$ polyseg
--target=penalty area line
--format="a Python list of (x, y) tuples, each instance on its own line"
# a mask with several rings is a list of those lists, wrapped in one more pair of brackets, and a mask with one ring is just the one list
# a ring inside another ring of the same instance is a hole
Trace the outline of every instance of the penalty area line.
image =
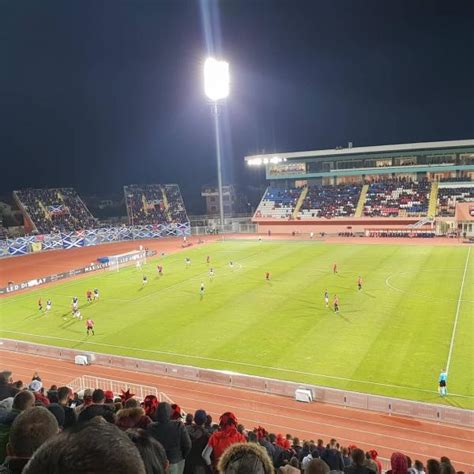
[[(201, 360), (227, 364), (244, 367), (248, 367), (286, 373), (310, 376), (349, 382), (386, 387), (433, 394), (438, 392), (436, 391), (400, 385), (361, 380), (343, 377), (289, 369), (264, 365), (255, 364), (201, 356), (149, 349), (145, 349), (99, 342), (95, 342), (87, 340), (81, 340), (51, 336), (1, 329), (0, 332), (53, 340), (78, 343), (80, 345), (98, 346), (152, 354), (159, 354), (190, 359)], [(462, 398), (473, 399), (473, 396), (451, 393), (450, 395)]]
[(468, 250), (465, 263), (463, 276), (462, 278), (459, 295), (457, 303), (455, 318), (453, 326), (450, 344), (446, 366), (446, 374), (449, 374), (449, 370), (451, 361), (457, 327), (462, 299), (462, 297), (465, 281), (469, 260), (470, 257), (471, 247), (469, 247)]

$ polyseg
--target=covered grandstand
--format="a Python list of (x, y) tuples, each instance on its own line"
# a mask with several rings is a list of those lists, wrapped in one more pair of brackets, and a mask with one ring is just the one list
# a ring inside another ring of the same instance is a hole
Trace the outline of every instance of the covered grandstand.
[(263, 232), (272, 230), (283, 233), (306, 232), (363, 232), (371, 230), (409, 229), (431, 225), (435, 219), (454, 216), (456, 203), (474, 201), (474, 140), (451, 141), (347, 148), (248, 156), (244, 158), (249, 166), (265, 166), (267, 180), (269, 185), (252, 219)]

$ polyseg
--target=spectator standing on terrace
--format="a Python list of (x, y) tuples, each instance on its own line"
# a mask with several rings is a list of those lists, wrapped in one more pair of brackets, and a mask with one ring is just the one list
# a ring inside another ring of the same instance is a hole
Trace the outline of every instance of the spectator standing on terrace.
[(344, 465), (342, 459), (342, 455), (337, 447), (337, 443), (336, 439), (331, 439), (330, 442), (329, 448), (325, 450), (325, 452), (321, 455), (321, 459), (329, 466), (330, 470), (339, 471), (343, 471)]
[(14, 421), (19, 414), (28, 409), (34, 407), (35, 401), (34, 395), (29, 390), (16, 393), (11, 410), (5, 410), (5, 412), (0, 414), (0, 463), (3, 462), (6, 456), (6, 447), (9, 439), (11, 427)]
[(181, 421), (171, 421), (172, 408), (170, 404), (166, 402), (161, 402), (158, 406), (156, 412), (156, 422), (150, 424), (147, 429), (150, 434), (162, 444), (166, 451), (167, 457), (170, 464), (169, 469), (169, 474), (182, 474), (184, 470), (185, 460), (191, 449), (191, 440), (187, 431)]
[(402, 453), (398, 452), (393, 452), (390, 460), (391, 464), (391, 469), (387, 471), (387, 473), (394, 474), (408, 474), (408, 460), (406, 456)]
[(71, 392), (69, 387), (63, 386), (64, 387), (59, 387), (58, 392), (58, 404), (62, 406), (64, 410), (65, 415), (64, 428), (68, 428), (72, 426), (76, 423), (76, 415), (74, 410), (68, 404), (71, 397)]
[(116, 424), (120, 429), (124, 431), (128, 429), (138, 428), (145, 429), (153, 421), (145, 413), (145, 411), (140, 405), (139, 401), (133, 398), (129, 398), (129, 399), (125, 401), (124, 408), (119, 410), (116, 415)]
[(8, 371), (4, 371), (0, 373), (0, 401), (10, 397), (14, 397), (18, 392), (19, 390), (13, 386), (12, 381), (13, 383), (12, 373)]
[(292, 457), (289, 462), (285, 465), (281, 467), (278, 468), (277, 473), (278, 474), (301, 474), (301, 471), (299, 467), (299, 463), (296, 457)]
[(142, 429), (129, 429), (126, 433), (131, 441), (134, 443), (140, 454), (145, 467), (146, 474), (165, 474), (168, 469), (169, 463), (166, 456), (166, 452), (161, 444), (146, 431)]
[(194, 415), (194, 422), (186, 427), (186, 428), (191, 440), (191, 449), (186, 458), (184, 474), (206, 474), (208, 471), (206, 463), (202, 457), (202, 453), (208, 442), (210, 435), (206, 429), (205, 426), (207, 415), (204, 410), (197, 410)]
[(376, 464), (378, 473), (381, 474), (382, 472), (382, 465), (379, 459), (378, 458), (378, 453), (374, 448), (367, 453), (371, 456), (370, 457), (375, 463)]
[(147, 395), (144, 400), (142, 404), (146, 415), (152, 419), (152, 421), (156, 421), (156, 410), (158, 406), (159, 402), (156, 396), (152, 395)]
[(113, 410), (109, 405), (105, 405), (105, 392), (101, 389), (95, 389), (92, 394), (92, 403), (83, 410), (81, 412), (78, 417), (78, 421), (81, 422), (89, 421), (95, 417), (99, 416), (110, 423), (115, 423), (115, 416)]
[(221, 415), (219, 422), (219, 430), (213, 433), (209, 439), (208, 443), (202, 454), (202, 456), (209, 467), (212, 465), (216, 466), (225, 450), (230, 446), (236, 443), (245, 443), (246, 441), (245, 437), (237, 431), (237, 419), (232, 412), (226, 412)]
[(50, 403), (49, 399), (42, 393), (43, 386), (41, 381), (34, 379), (29, 385), (29, 390), (33, 393), (36, 400), (36, 405), (40, 405), (45, 406), (49, 405)]
[(305, 474), (329, 474), (330, 470), (328, 466), (325, 462), (320, 459), (313, 459), (309, 464), (305, 470)]
[(305, 456), (301, 462), (301, 469), (305, 472), (310, 463), (314, 460), (320, 458), (319, 451), (312, 445), (313, 449), (309, 454)]
[(426, 473), (429, 474), (441, 474), (441, 466), (439, 461), (435, 459), (429, 459), (426, 464)]
[(227, 449), (220, 458), (218, 465), (218, 472), (224, 474), (271, 474), (275, 473), (272, 463), (265, 450), (261, 447), (253, 443), (235, 443)]
[(22, 474), (41, 474), (45, 473), (64, 474), (146, 474), (145, 468), (139, 452), (132, 441), (114, 425), (97, 419), (85, 424), (80, 424), (54, 437), (44, 444), (35, 454), (24, 470)]
[(344, 474), (377, 474), (365, 465), (365, 453), (360, 449), (356, 448), (351, 451), (352, 464), (348, 467), (344, 467)]
[(5, 474), (18, 474), (22, 473), (25, 466), (38, 448), (49, 439), (55, 436), (58, 432), (59, 428), (55, 417), (45, 407), (34, 407), (25, 410), (16, 417), (12, 425), (10, 433), (9, 441), (7, 445), (7, 457), (4, 463), (0, 468), (0, 473)]

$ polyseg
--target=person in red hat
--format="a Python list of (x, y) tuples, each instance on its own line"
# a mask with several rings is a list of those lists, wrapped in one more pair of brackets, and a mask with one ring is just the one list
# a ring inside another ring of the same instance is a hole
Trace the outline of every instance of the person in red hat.
[(203, 457), (209, 467), (212, 465), (216, 467), (220, 458), (228, 446), (237, 443), (246, 443), (246, 437), (237, 431), (237, 420), (235, 416), (232, 412), (226, 412), (220, 416), (219, 430), (211, 435), (207, 445), (202, 454)]

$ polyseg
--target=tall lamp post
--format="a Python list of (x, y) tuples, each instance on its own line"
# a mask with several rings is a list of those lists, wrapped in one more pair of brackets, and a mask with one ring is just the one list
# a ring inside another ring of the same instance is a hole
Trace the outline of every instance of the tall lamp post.
[(207, 58), (204, 65), (204, 87), (206, 96), (211, 100), (214, 119), (217, 162), (218, 187), (219, 201), (220, 225), (224, 226), (224, 212), (223, 199), (222, 180), (221, 157), (220, 129), (219, 124), (219, 101), (225, 99), (229, 94), (229, 64), (224, 61), (219, 61), (214, 58)]

